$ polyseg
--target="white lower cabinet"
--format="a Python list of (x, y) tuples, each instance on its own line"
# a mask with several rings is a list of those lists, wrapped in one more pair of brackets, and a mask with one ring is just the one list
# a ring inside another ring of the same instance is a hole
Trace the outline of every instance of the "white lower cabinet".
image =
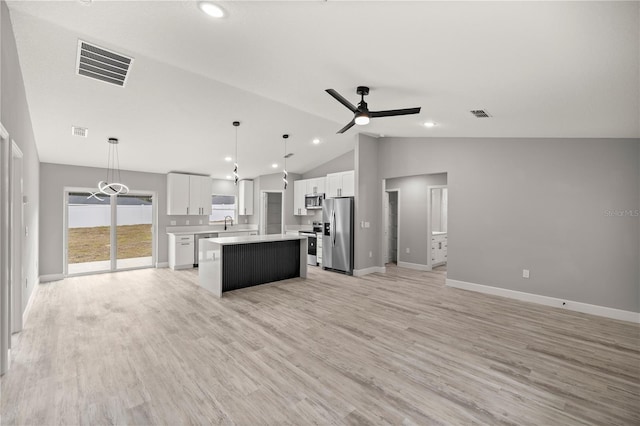
[(194, 235), (179, 235), (169, 234), (169, 266), (172, 270), (193, 268), (194, 260)]
[(447, 234), (442, 234), (440, 235), (433, 235), (431, 242), (432, 266), (436, 266), (447, 262)]

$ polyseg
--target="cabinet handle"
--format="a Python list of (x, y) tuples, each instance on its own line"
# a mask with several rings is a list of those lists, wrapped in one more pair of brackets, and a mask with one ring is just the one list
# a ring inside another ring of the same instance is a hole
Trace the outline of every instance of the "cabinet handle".
[(439, 242), (439, 249), (442, 249), (442, 242)]
[(187, 215), (189, 215), (189, 207), (187, 207), (186, 211), (187, 209)]

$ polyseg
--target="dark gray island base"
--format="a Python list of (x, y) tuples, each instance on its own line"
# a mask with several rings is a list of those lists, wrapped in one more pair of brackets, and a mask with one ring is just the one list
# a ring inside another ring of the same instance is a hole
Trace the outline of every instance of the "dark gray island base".
[(306, 237), (302, 236), (278, 235), (267, 235), (263, 236), (248, 236), (204, 239), (200, 241), (200, 254), (199, 277), (200, 285), (220, 297), (224, 292), (297, 277), (306, 278)]

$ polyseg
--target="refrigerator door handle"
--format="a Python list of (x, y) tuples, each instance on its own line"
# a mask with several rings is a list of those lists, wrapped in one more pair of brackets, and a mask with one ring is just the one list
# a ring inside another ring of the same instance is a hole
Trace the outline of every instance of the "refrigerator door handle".
[(333, 246), (335, 246), (336, 240), (336, 219), (335, 210), (333, 210), (333, 223), (332, 227), (333, 241)]

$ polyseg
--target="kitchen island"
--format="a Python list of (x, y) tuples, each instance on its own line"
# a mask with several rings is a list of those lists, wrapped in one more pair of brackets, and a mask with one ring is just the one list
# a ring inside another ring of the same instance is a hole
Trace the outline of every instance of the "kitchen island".
[(297, 235), (276, 235), (243, 236), (219, 238), (209, 238), (200, 240), (200, 251), (199, 280), (200, 286), (212, 292), (216, 297), (221, 297), (223, 292), (244, 288), (281, 280), (298, 277), (306, 278), (307, 270), (306, 260), (307, 252), (306, 237)]

